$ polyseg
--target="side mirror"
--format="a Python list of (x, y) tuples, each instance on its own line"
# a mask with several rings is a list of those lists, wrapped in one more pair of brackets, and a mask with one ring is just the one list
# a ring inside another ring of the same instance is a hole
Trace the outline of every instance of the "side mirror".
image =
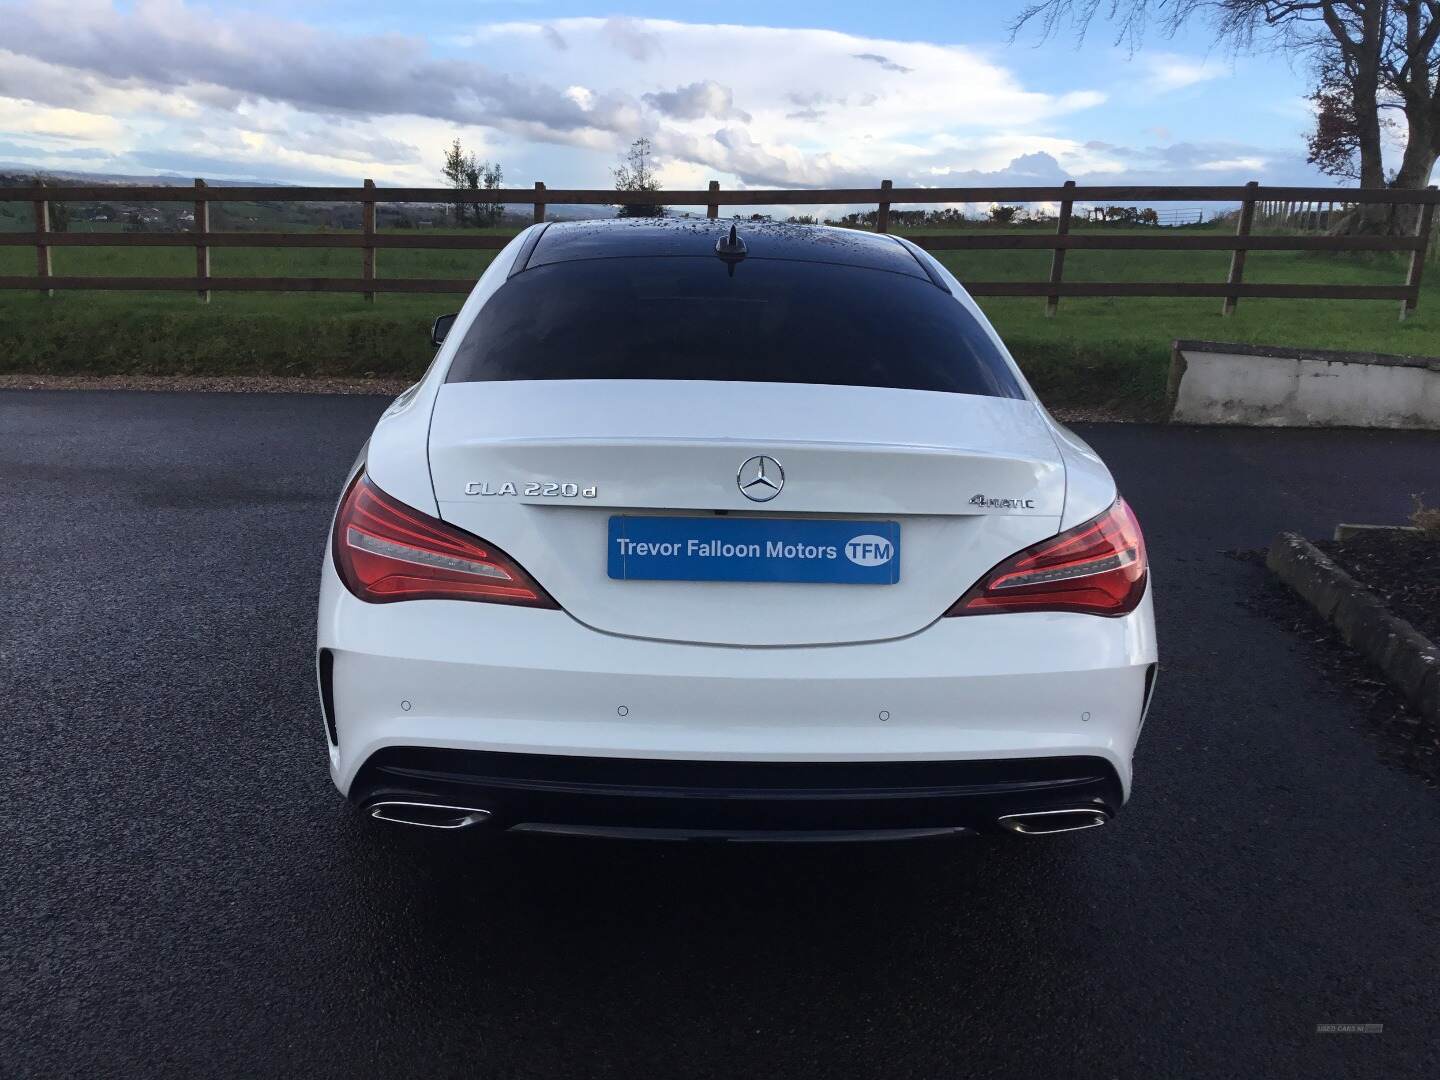
[(436, 347), (442, 346), (459, 313), (440, 315), (433, 321), (430, 336), (431, 344)]

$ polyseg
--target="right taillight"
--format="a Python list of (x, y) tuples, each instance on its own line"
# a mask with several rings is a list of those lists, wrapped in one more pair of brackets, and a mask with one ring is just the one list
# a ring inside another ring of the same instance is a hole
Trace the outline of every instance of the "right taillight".
[(347, 492), (337, 513), (332, 541), (335, 567), (346, 587), (362, 601), (381, 603), (423, 599), (451, 599), (510, 604), (554, 609), (559, 606), (521, 566), (489, 543), (402, 503), (382, 491), (362, 472)]
[(1005, 559), (983, 577), (944, 614), (950, 616), (1029, 611), (1063, 611), (1120, 617), (1135, 609), (1144, 594), (1147, 577), (1147, 559), (1142, 533), (1133, 512), (1123, 498), (1118, 498), (1103, 514)]

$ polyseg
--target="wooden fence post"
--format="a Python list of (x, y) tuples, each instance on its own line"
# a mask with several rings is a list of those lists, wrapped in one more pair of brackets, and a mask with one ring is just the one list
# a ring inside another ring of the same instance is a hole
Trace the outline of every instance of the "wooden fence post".
[(545, 221), (546, 217), (546, 203), (542, 200), (541, 195), (545, 190), (545, 184), (540, 181), (536, 181), (534, 186), (537, 193), (535, 202), (533, 208), (533, 219), (534, 223), (540, 223)]
[[(362, 229), (363, 235), (362, 260), (362, 278), (369, 283), (374, 281), (376, 274), (376, 250), (374, 246), (376, 227), (376, 205), (374, 197), (375, 182), (368, 178), (363, 181), (365, 191), (362, 200)], [(373, 302), (375, 298), (374, 291), (367, 291), (362, 294), (365, 301)]]
[(194, 221), (193, 230), (196, 235), (196, 261), (197, 295), (200, 302), (209, 303), (212, 295), (206, 284), (211, 275), (210, 249), (205, 240), (210, 228), (209, 215), (209, 202), (198, 196), (206, 187), (205, 180), (196, 177), (194, 184), (197, 191), (197, 198), (194, 204)]
[[(36, 238), (37, 274), (42, 278), (49, 278), (52, 274), (51, 248), (47, 241), (50, 226), (49, 221), (49, 205), (47, 200), (35, 200), (33, 204), (34, 211)], [(40, 291), (42, 295), (53, 298), (54, 290), (41, 286)]]
[(1435, 204), (1433, 196), (1437, 189), (1432, 185), (1425, 190), (1433, 199), (1421, 205), (1416, 226), (1415, 235), (1419, 245), (1412, 252), (1406, 284), (1414, 290), (1414, 294), (1401, 302), (1399, 317), (1402, 322), (1418, 305), (1418, 297), (1427, 250), (1435, 215)]
[[(878, 209), (875, 232), (886, 233), (889, 227), (890, 201), (882, 201), (878, 204)], [(887, 179), (881, 181), (882, 200), (887, 192), (892, 188), (892, 181)]]
[[(706, 213), (707, 219), (714, 219), (718, 218), (719, 208), (719, 204), (713, 202), (706, 205)], [(719, 181), (714, 180), (710, 180), (708, 184), (708, 190), (712, 193), (718, 192), (720, 187)]]
[[(1062, 200), (1057, 223), (1056, 237), (1063, 237), (1069, 234), (1072, 217), (1073, 203), (1071, 196), (1076, 185), (1074, 180), (1067, 180), (1064, 185), (1067, 197)], [(1066, 251), (1065, 247), (1057, 246), (1052, 250), (1052, 263), (1050, 271), (1050, 283), (1057, 286), (1062, 280)], [(1047, 297), (1045, 313), (1047, 317), (1052, 317), (1056, 314), (1060, 297), (1057, 290)]]
[[(1255, 209), (1255, 192), (1258, 187), (1258, 181), (1252, 181), (1246, 184), (1246, 193), (1237, 221), (1236, 238), (1245, 238), (1250, 235)], [(1242, 281), (1247, 249), (1240, 246), (1232, 250), (1232, 260), (1226, 284), (1239, 285)], [(1222, 316), (1233, 315), (1239, 300), (1237, 293), (1225, 296), (1222, 307)]]

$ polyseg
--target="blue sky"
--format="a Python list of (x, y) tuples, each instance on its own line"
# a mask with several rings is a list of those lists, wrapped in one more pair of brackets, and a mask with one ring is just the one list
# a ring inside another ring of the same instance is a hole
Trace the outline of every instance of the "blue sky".
[(1212, 48), (1203, 24), (1172, 38), (1153, 32), (1135, 54), (1114, 46), (1112, 29), (1099, 22), (1079, 49), (1069, 32), (1041, 44), (1029, 31), (1010, 44), (1007, 28), (1021, 2), (794, 2), (730, 0), (724, 5), (582, 3), (577, 0), (479, 0), (401, 5), (370, 0), (227, 3), (0, 0), (0, 161), (50, 169), (323, 182), (435, 183), (442, 150), (452, 138), (504, 165), (508, 184), (606, 187), (619, 152), (639, 134), (654, 140), (665, 186), (870, 186), (883, 177), (901, 184), (1124, 182), (1190, 183), (1313, 182), (1322, 179), (1304, 164), (1307, 74), (1276, 55), (1231, 57)]

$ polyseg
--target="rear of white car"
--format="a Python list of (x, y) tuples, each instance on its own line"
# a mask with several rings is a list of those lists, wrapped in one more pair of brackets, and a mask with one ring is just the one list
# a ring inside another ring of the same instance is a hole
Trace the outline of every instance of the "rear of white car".
[(933, 259), (893, 238), (819, 229), (616, 222), (533, 227), (498, 255), (459, 315), (425, 378), (384, 414), (346, 485), (324, 564), (317, 657), (333, 777), (343, 794), (378, 817), (424, 825), (621, 836), (816, 839), (927, 836), (1001, 828), (1034, 833), (1100, 825), (1123, 805), (1156, 658), (1143, 539), (1102, 463), (1042, 410), (978, 309)]

